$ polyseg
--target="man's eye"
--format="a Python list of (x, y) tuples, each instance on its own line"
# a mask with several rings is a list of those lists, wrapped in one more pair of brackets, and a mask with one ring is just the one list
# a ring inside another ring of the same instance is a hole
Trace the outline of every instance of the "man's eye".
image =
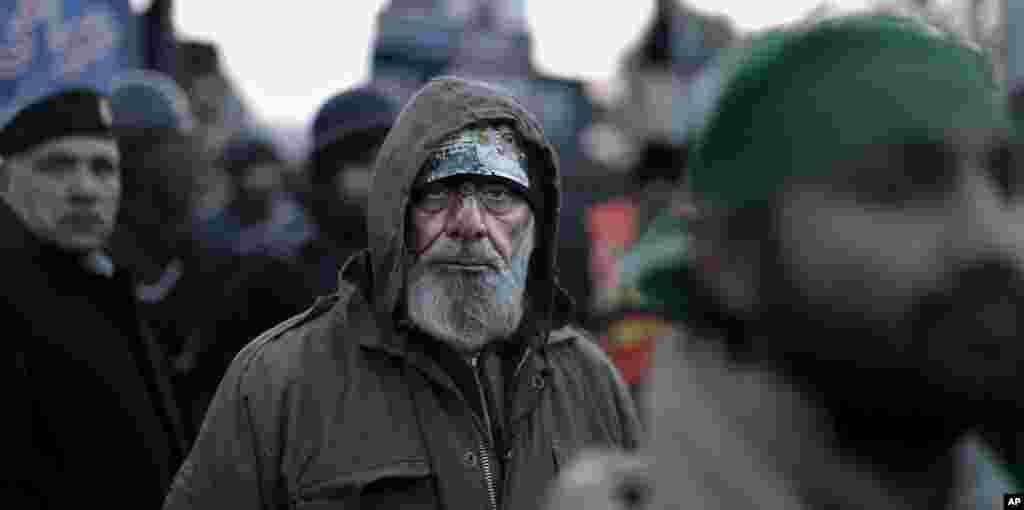
[(492, 211), (500, 213), (509, 211), (523, 202), (522, 198), (507, 188), (502, 186), (490, 186), (480, 190), (480, 196), (486, 207)]
[(511, 193), (503, 187), (494, 186), (492, 187), (488, 187), (481, 190), (481, 194), (485, 199), (495, 201), (501, 201), (509, 199), (511, 197)]
[(93, 170), (97, 175), (106, 176), (112, 176), (119, 173), (119, 166), (110, 161), (106, 160), (98, 160), (93, 163)]
[(436, 212), (442, 210), (447, 207), (450, 200), (450, 192), (443, 188), (432, 189), (426, 190), (420, 194), (416, 201), (416, 206), (421, 209), (432, 212)]
[(916, 201), (930, 201), (947, 195), (955, 186), (957, 171), (956, 156), (945, 145), (930, 143), (907, 143), (893, 146), (868, 154), (857, 166), (857, 170), (849, 177), (848, 184), (860, 200), (884, 207), (901, 207)]

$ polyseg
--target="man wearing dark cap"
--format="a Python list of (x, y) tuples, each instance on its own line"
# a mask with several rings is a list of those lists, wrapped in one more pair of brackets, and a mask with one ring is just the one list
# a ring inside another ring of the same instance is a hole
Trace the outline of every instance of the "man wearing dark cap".
[(366, 247), (366, 204), (372, 180), (372, 167), (377, 150), (397, 116), (400, 105), (389, 95), (370, 86), (363, 86), (342, 92), (330, 98), (320, 108), (313, 120), (312, 131), (313, 145), (309, 160), (310, 210), (317, 224), (317, 237), (303, 250), (302, 257), (319, 296), (329, 294), (337, 288), (338, 272), (342, 264), (350, 255)]
[(2, 473), (4, 505), (13, 508), (70, 508), (90, 504), (99, 493), (115, 492), (117, 501), (143, 507), (157, 504), (180, 460), (183, 446), (178, 415), (170, 394), (158, 349), (142, 328), (134, 306), (131, 281), (106, 255), (106, 244), (113, 231), (121, 197), (120, 153), (111, 128), (111, 108), (106, 96), (87, 89), (71, 89), (49, 95), (17, 111), (0, 132), (0, 184), (3, 266), (3, 298), (0, 316), (7, 333), (5, 364), (2, 375), (10, 444)]
[[(809, 27), (766, 35), (739, 61), (695, 150), (689, 178), (698, 209), (695, 219), (665, 214), (625, 260), (624, 278), (635, 280), (652, 307), (670, 315), (686, 330), (683, 337), (662, 339), (654, 359), (649, 467), (623, 459), (602, 464), (597, 458), (567, 475), (553, 508), (601, 508), (577, 505), (604, 491), (604, 508), (621, 508), (623, 489), (646, 474), (652, 489), (649, 508), (896, 509), (1001, 508), (1003, 493), (1021, 490), (1005, 464), (1016, 454), (998, 439), (1022, 430), (1016, 417), (1023, 411), (1024, 255), (1022, 184), (1005, 99), (982, 52), (910, 18), (859, 14), (824, 21)], [(987, 483), (1002, 488), (986, 494)]]
[(297, 316), (264, 333), (239, 353), (224, 376), (191, 454), (181, 468), (164, 508), (336, 508), (537, 508), (557, 471), (584, 445), (630, 450), (638, 444), (638, 423), (629, 394), (611, 364), (586, 333), (567, 324), (570, 304), (558, 285), (555, 267), (560, 182), (556, 157), (534, 117), (506, 93), (490, 85), (454, 78), (438, 78), (428, 83), (404, 108), (377, 154), (368, 209), (369, 248), (351, 257), (341, 271), (338, 291)]
[(212, 304), (201, 313), (202, 325), (189, 339), (179, 357), (179, 363), (188, 393), (193, 428), (198, 428), (217, 384), (231, 360), (246, 343), (261, 332), (308, 307), (316, 298), (299, 258), (302, 249), (312, 238), (312, 228), (305, 213), (284, 186), (284, 162), (271, 142), (259, 133), (243, 132), (228, 142), (219, 162), (230, 179), (232, 197), (226, 209), (200, 226), (200, 241), (204, 276), (210, 283), (205, 296), (195, 296), (192, 301)]
[(199, 412), (197, 394), (207, 392), (214, 383), (197, 383), (191, 372), (195, 362), (191, 353), (218, 312), (223, 304), (219, 297), (221, 286), (217, 263), (195, 240), (192, 230), (198, 176), (208, 171), (212, 165), (194, 131), (194, 118), (186, 95), (169, 76), (153, 71), (129, 71), (115, 78), (111, 100), (115, 130), (122, 156), (122, 198), (117, 227), (110, 242), (110, 250), (120, 266), (134, 275), (135, 295), (141, 313), (153, 330), (155, 339), (173, 363), (172, 385), (183, 412), (187, 441), (194, 437), (193, 414)]

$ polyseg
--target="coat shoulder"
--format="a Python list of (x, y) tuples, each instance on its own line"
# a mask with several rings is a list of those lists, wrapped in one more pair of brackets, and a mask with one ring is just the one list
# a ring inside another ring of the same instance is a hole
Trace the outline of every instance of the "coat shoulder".
[(314, 304), (305, 310), (283, 321), (259, 335), (240, 350), (232, 362), (228, 372), (235, 372), (244, 386), (246, 380), (254, 378), (274, 380), (283, 382), (291, 380), (303, 373), (305, 354), (312, 349), (318, 349), (327, 339), (326, 331), (333, 315), (332, 310), (339, 306), (343, 306), (342, 296), (335, 295), (319, 297)]
[(549, 337), (548, 348), (549, 353), (556, 359), (573, 360), (573, 363), (578, 363), (592, 371), (599, 372), (612, 372), (617, 376), (617, 372), (609, 357), (598, 344), (594, 336), (589, 332), (577, 326), (568, 325), (551, 332)]

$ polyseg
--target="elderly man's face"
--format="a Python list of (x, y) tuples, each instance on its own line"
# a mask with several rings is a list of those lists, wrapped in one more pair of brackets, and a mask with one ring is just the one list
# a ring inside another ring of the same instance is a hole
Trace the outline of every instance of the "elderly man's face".
[(1010, 149), (995, 137), (987, 136), (952, 136), (945, 143), (918, 142), (879, 147), (825, 177), (790, 183), (778, 199), (776, 222), (775, 266), (762, 267), (761, 298), (766, 320), (791, 320), (795, 314), (804, 314), (791, 328), (807, 325), (817, 331), (833, 331), (839, 336), (821, 336), (794, 343), (789, 349), (814, 353), (816, 359), (852, 360), (858, 368), (893, 369), (934, 390), (976, 401), (1010, 403), (1024, 408), (1024, 399), (1019, 391), (1018, 362), (1023, 360), (1024, 269), (1024, 209), (1021, 202), (1023, 187)]
[(451, 177), (425, 185), (414, 194), (410, 209), (410, 245), (413, 259), (408, 271), (406, 298), (410, 319), (426, 331), (461, 352), (475, 352), (489, 341), (506, 337), (515, 332), (522, 317), (524, 295), (530, 256), (534, 246), (534, 216), (527, 202), (502, 180), (477, 177)]
[(43, 239), (52, 242), (69, 251), (88, 252), (102, 247), (113, 232), (121, 194), (120, 156), (116, 143), (108, 139), (80, 136), (69, 136), (45, 142), (11, 158), (5, 165), (5, 198), (29, 229)]

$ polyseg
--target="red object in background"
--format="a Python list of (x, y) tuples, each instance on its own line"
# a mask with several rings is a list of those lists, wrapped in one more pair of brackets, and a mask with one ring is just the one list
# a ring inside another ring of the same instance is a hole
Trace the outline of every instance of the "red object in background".
[[(619, 300), (628, 294), (628, 289), (622, 289), (618, 278), (619, 270), (619, 260), (635, 241), (638, 235), (638, 213), (636, 205), (630, 200), (623, 198), (595, 206), (588, 211), (587, 226), (591, 245), (589, 266), (593, 289), (599, 300), (596, 304), (599, 312), (612, 313), (627, 304)], [(627, 385), (634, 386), (644, 383), (650, 370), (655, 345), (658, 338), (673, 331), (669, 323), (647, 313), (630, 312), (614, 318), (605, 327), (600, 343), (622, 375)]]
[(590, 270), (593, 288), (603, 295), (609, 295), (618, 284), (618, 260), (624, 252), (636, 239), (637, 219), (636, 205), (626, 199), (621, 199), (595, 206), (588, 211), (587, 226), (591, 244)]
[(673, 333), (674, 329), (670, 322), (649, 314), (636, 312), (638, 313), (628, 313), (610, 323), (601, 339), (601, 344), (615, 365), (620, 371), (626, 383), (631, 386), (644, 383), (649, 372), (656, 343), (659, 338)]

